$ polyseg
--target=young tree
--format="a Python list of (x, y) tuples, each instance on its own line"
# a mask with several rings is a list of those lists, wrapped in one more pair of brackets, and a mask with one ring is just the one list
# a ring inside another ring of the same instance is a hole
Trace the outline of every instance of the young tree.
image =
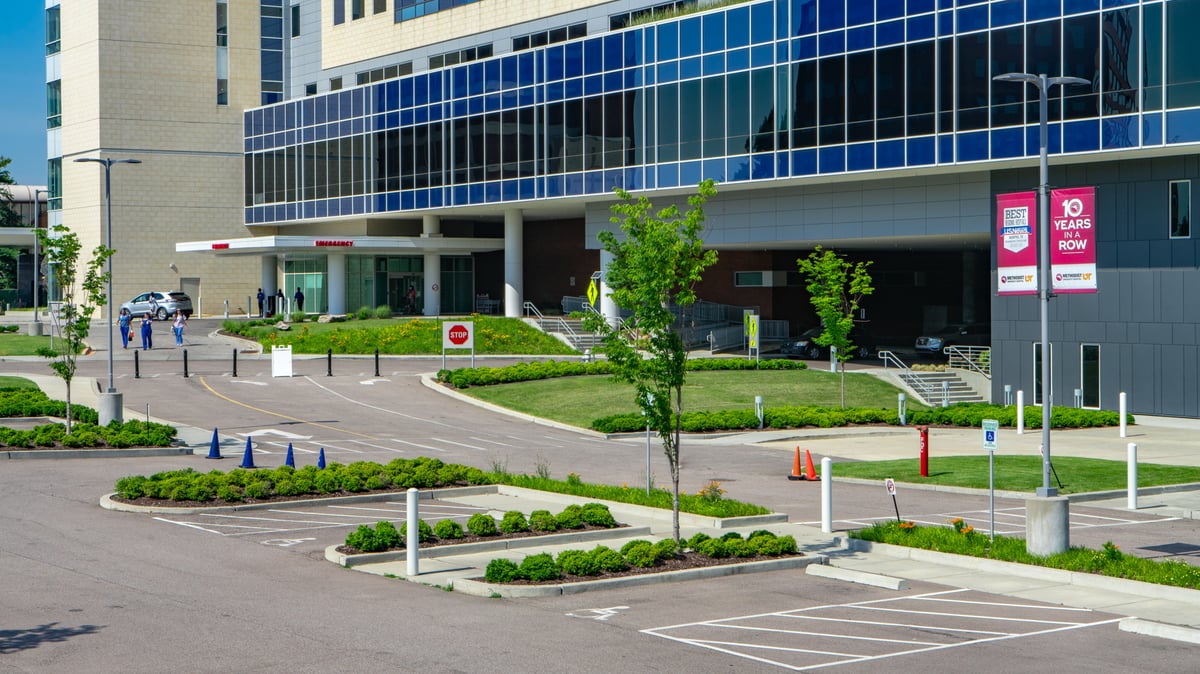
[[(835, 348), (838, 361), (842, 364), (852, 357), (856, 348), (849, 336), (854, 324), (853, 317), (863, 298), (873, 293), (872, 279), (868, 271), (871, 261), (851, 263), (832, 250), (823, 250), (820, 245), (808, 257), (797, 259), (799, 270), (806, 278), (812, 304), (822, 324), (823, 332), (813, 340), (821, 346), (831, 346)], [(845, 409), (845, 367), (839, 367), (841, 374), (841, 404)]]
[(37, 354), (54, 360), (50, 366), (66, 384), (67, 421), (66, 426), (67, 434), (71, 432), (72, 417), (71, 408), (71, 384), (76, 371), (76, 359), (90, 331), (91, 316), (96, 308), (104, 306), (108, 300), (105, 290), (108, 274), (104, 269), (106, 262), (114, 251), (102, 245), (94, 250), (81, 283), (77, 286), (77, 268), (81, 247), (78, 236), (63, 225), (58, 225), (48, 234), (43, 230), (37, 230), (43, 255), (53, 270), (56, 283), (61, 292), (61, 338), (58, 351), (42, 346)]
[(0, 155), (0, 227), (18, 227), (25, 226), (16, 210), (11, 207), (12, 196), (8, 186), (16, 183), (7, 167), (12, 161), (8, 158)]
[(686, 308), (696, 302), (695, 288), (705, 269), (717, 261), (716, 251), (704, 250), (701, 235), (705, 201), (716, 193), (713, 180), (700, 183), (696, 194), (688, 198), (689, 209), (683, 214), (675, 204), (653, 213), (650, 201), (642, 195), (635, 200), (631, 194), (619, 188), (614, 191), (623, 200), (612, 206), (612, 222), (620, 225), (622, 236), (606, 231), (597, 235), (602, 245), (613, 257), (603, 280), (612, 291), (612, 301), (633, 314), (624, 327), (613, 327), (595, 314), (588, 319), (589, 328), (604, 334), (603, 351), (614, 367), (614, 378), (634, 385), (637, 402), (651, 428), (657, 432), (669, 463), (673, 492), (673, 536), (679, 542), (679, 468), (682, 398), (687, 353), (681, 335), (671, 329), (676, 320), (671, 304)]

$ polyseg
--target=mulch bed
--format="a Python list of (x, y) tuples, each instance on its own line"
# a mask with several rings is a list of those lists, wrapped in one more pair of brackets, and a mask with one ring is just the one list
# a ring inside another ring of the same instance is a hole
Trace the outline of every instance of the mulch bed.
[[(652, 567), (633, 567), (621, 572), (602, 572), (593, 576), (580, 576), (565, 574), (559, 579), (539, 581), (515, 580), (505, 585), (548, 585), (601, 580), (611, 578), (661, 573), (691, 569), (776, 560), (786, 558), (803, 556), (803, 553), (787, 554), (776, 556), (765, 556), (761, 555), (750, 557), (713, 558), (696, 552), (686, 552), (673, 559), (666, 560)], [(483, 577), (474, 579), (482, 582), (487, 582)]]
[[(292, 496), (275, 496), (259, 499), (247, 498), (239, 502), (229, 502), (218, 499), (207, 501), (178, 501), (166, 499), (160, 499), (143, 496), (136, 499), (127, 499), (116, 495), (112, 496), (112, 500), (117, 502), (141, 506), (166, 507), (232, 507), (257, 504), (289, 503), (299, 501), (313, 501), (321, 499), (342, 497), (393, 494), (402, 497), (406, 496), (407, 488), (390, 487), (384, 489), (366, 490), (355, 492), (341, 491), (318, 494), (304, 494)], [(449, 484), (434, 489), (459, 487), (468, 485), (462, 484)]]

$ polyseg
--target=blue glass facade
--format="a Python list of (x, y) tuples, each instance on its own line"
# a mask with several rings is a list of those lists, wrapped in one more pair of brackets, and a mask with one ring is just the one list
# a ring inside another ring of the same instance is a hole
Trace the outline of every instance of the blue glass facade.
[(251, 110), (245, 114), (246, 224), (283, 223), (305, 219), (571, 197), (608, 192), (616, 185), (635, 190), (692, 186), (705, 177), (731, 183), (965, 164), (1038, 155), (1037, 94), (1031, 87), (991, 80), (1005, 71), (1083, 77), (1093, 85), (1050, 92), (1050, 152), (1099, 153), (1200, 142), (1200, 0), (1141, 2), (1134, 0), (933, 0), (885, 1), (776, 0), (753, 2)]

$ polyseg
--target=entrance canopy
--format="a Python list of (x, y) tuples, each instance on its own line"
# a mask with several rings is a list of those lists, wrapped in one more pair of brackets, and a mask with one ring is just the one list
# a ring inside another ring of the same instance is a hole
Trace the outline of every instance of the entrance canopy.
[(282, 253), (317, 253), (410, 254), (433, 253), (457, 255), (498, 251), (504, 248), (504, 238), (480, 238), (425, 236), (350, 236), (277, 235), (272, 236), (181, 242), (176, 244), (176, 252), (192, 252), (222, 255), (270, 255)]
[(34, 241), (35, 237), (33, 228), (8, 227), (0, 227), (0, 247), (8, 247), (26, 249), (32, 249), (34, 245)]

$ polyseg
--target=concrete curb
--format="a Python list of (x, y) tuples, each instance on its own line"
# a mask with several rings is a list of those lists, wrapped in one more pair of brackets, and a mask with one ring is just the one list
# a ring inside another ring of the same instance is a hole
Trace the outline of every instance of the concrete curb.
[[(419, 558), (435, 558), (477, 554), (535, 547), (576, 543), (587, 543), (612, 539), (648, 537), (652, 535), (650, 527), (617, 527), (619, 528), (579, 531), (472, 543), (450, 544), (419, 548)], [(407, 561), (407, 550), (354, 554), (350, 555), (336, 551), (339, 545), (331, 545), (324, 550), (326, 560), (347, 568), (369, 564)]]
[(810, 575), (894, 590), (908, 590), (910, 585), (908, 580), (884, 575), (837, 567), (831, 560), (830, 564), (822, 565), (811, 565), (806, 568), (806, 574)]
[(1187, 627), (1162, 623), (1135, 618), (1130, 618), (1119, 621), (1119, 627), (1120, 631), (1133, 633), (1190, 643), (1200, 644), (1200, 630)]
[[(750, 573), (801, 568), (828, 562), (826, 557), (819, 555), (804, 555), (773, 560), (690, 569), (670, 572), (652, 573), (591, 581), (545, 585), (512, 585), (494, 584), (472, 579), (456, 579), (453, 584), (454, 591), (474, 596), (516, 598), (541, 597), (577, 594), (585, 592), (720, 577)], [(421, 582), (419, 578), (410, 580)]]
[(953, 554), (854, 539), (849, 540), (850, 551), (873, 552), (897, 558), (924, 561), (976, 571), (1028, 578), (1110, 592), (1119, 592), (1148, 598), (1184, 602), (1200, 606), (1200, 590), (1164, 585), (1098, 575)]
[(193, 455), (193, 448), (189, 446), (171, 446), (173, 447), (147, 448), (95, 449), (61, 450), (13, 450), (0, 452), (0, 459), (14, 460), (25, 459), (72, 459), (95, 458), (123, 458)]

